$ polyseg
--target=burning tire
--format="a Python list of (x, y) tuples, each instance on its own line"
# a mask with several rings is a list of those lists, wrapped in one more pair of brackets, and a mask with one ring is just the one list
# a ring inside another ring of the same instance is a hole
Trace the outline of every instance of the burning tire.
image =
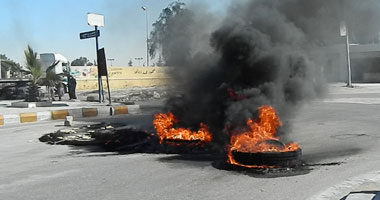
[(157, 135), (161, 144), (163, 143), (176, 146), (183, 144), (188, 145), (200, 145), (210, 143), (212, 139), (212, 135), (210, 131), (209, 132), (209, 128), (206, 124), (200, 123), (199, 129), (194, 131), (189, 129), (183, 128), (174, 128), (174, 124), (178, 123), (179, 121), (174, 115), (173, 113), (170, 112), (166, 113), (159, 113), (154, 115), (153, 124), (157, 132)]
[(259, 168), (263, 166), (268, 167), (293, 167), (297, 166), (300, 162), (301, 154), (302, 156), (302, 150), (300, 149), (295, 150), (297, 151), (281, 152), (258, 152), (254, 153), (246, 152), (232, 151), (232, 155), (235, 161), (243, 166), (252, 166), (252, 168), (256, 168), (255, 167)]
[(203, 145), (206, 143), (204, 143), (200, 140), (188, 140), (172, 139), (165, 139), (161, 142), (163, 143), (174, 146), (190, 146)]

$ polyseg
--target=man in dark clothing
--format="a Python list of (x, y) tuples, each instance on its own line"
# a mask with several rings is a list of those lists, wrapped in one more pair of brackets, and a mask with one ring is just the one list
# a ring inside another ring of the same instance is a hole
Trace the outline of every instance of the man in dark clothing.
[(76, 79), (74, 77), (70, 75), (68, 78), (68, 84), (69, 96), (70, 100), (73, 99), (77, 99), (76, 96), (75, 92), (76, 86)]

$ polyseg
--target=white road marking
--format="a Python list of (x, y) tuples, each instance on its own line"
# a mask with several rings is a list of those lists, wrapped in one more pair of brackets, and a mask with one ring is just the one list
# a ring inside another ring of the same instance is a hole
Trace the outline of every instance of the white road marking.
[(354, 190), (356, 188), (365, 183), (372, 182), (376, 183), (380, 181), (380, 171), (375, 171), (365, 174), (352, 178), (349, 179), (339, 184), (333, 186), (327, 189), (322, 192), (307, 199), (308, 200), (332, 200), (339, 199), (343, 197)]
[(345, 199), (348, 200), (372, 200), (375, 196), (375, 194), (370, 194), (358, 193), (354, 193), (356, 194), (351, 194)]

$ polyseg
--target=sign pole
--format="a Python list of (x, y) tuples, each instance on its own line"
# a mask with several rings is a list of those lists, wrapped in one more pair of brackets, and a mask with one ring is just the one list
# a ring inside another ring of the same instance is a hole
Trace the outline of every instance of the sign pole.
[[(98, 72), (98, 89), (99, 103), (103, 102), (102, 101), (102, 91), (101, 93), (102, 87), (102, 82), (101, 84), (102, 80), (101, 77), (99, 73), (99, 70)], [(98, 35), (96, 35), (96, 52), (98, 52), (99, 48), (98, 39)], [(98, 26), (95, 26), (95, 32), (99, 31), (98, 30)]]
[(109, 82), (108, 73), (107, 74), (106, 79), (107, 83), (107, 87), (109, 100), (109, 105), (111, 105), (112, 104), (110, 90)]
[(87, 16), (87, 21), (88, 25), (93, 26), (95, 27), (95, 31), (91, 31), (85, 32), (80, 33), (80, 39), (85, 39), (95, 37), (96, 39), (96, 52), (98, 63), (98, 89), (99, 103), (103, 102), (102, 101), (102, 99), (104, 100), (103, 88), (102, 79), (102, 75), (104, 75), (100, 72), (99, 61), (99, 54), (98, 56), (99, 48), (98, 38), (100, 35), (100, 31), (99, 33), (98, 27), (104, 27), (104, 15), (97, 14), (93, 13), (88, 13)]
[[(107, 86), (108, 91), (109, 105), (111, 105), (111, 98), (109, 82), (107, 66), (106, 60), (107, 60), (105, 56), (105, 52), (104, 48), (100, 48), (97, 53), (98, 63), (98, 68), (99, 76), (106, 76)], [(104, 93), (103, 95), (103, 101), (104, 99)]]

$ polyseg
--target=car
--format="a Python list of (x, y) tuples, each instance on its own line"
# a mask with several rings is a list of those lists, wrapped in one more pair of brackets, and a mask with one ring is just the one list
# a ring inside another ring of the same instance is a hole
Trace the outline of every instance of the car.
[(16, 84), (3, 87), (0, 92), (0, 98), (3, 99), (13, 100), (18, 99), (25, 99), (25, 97), (27, 93), (27, 84), (23, 83), (16, 83)]

